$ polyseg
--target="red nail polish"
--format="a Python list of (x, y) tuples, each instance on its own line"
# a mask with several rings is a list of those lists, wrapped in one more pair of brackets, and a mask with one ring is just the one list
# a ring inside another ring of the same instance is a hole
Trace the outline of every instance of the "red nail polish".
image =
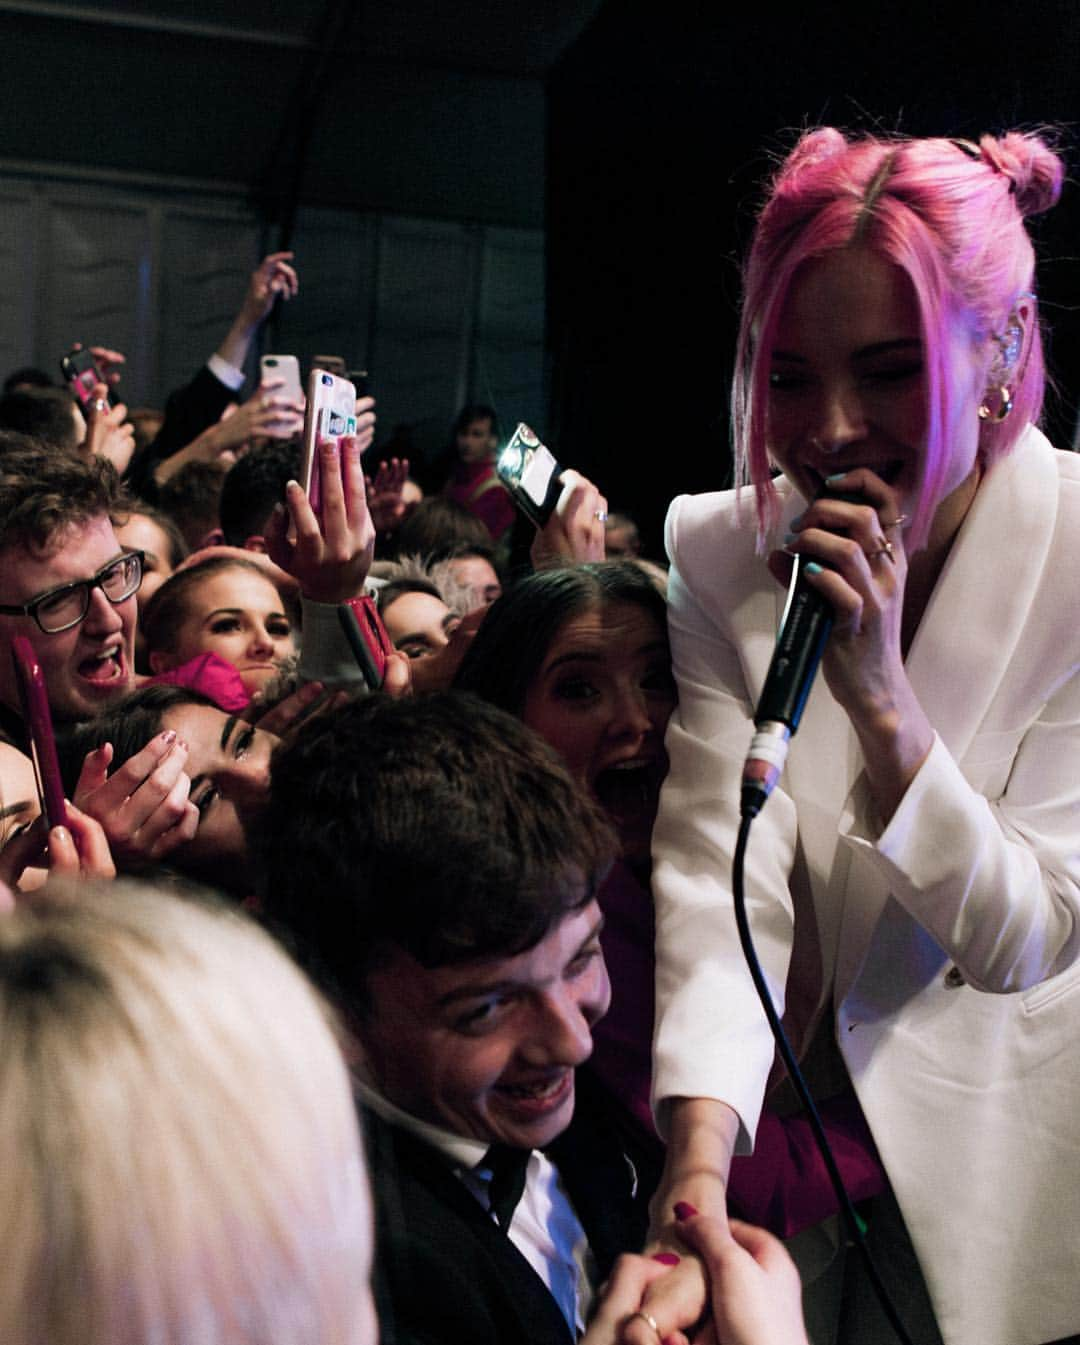
[(681, 1259), (677, 1254), (670, 1252), (660, 1252), (653, 1255), (651, 1259), (659, 1263), (670, 1266), (674, 1266), (680, 1263)]
[(681, 1201), (675, 1204), (674, 1209), (674, 1213), (677, 1220), (684, 1221), (697, 1216), (698, 1212), (697, 1209), (687, 1202)]

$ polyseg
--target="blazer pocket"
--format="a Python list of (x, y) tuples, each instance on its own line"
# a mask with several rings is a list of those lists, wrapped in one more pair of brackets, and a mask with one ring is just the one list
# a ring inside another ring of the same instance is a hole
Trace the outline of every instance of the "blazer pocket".
[(1026, 1015), (1033, 1015), (1039, 1013), (1053, 1004), (1080, 991), (1080, 959), (1073, 964), (1047, 980), (1021, 993), (1021, 1004)]

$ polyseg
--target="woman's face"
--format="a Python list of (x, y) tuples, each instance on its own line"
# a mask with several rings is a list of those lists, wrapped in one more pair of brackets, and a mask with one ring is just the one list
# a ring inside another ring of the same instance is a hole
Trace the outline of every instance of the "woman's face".
[[(771, 361), (767, 443), (770, 455), (807, 500), (816, 497), (826, 476), (866, 466), (898, 491), (904, 513), (914, 513), (922, 484), (927, 432), (927, 390), (920, 316), (914, 287), (904, 271), (865, 248), (849, 248), (806, 263), (796, 273), (780, 317)], [(950, 397), (954, 423), (946, 431), (948, 463), (938, 503), (975, 473), (979, 425), (978, 406), (985, 388), (985, 371), (968, 330), (958, 323), (949, 338), (948, 364), (953, 376)]]
[(610, 817), (622, 841), (624, 857), (631, 861), (647, 859), (660, 788), (669, 766), (663, 736), (677, 699), (665, 626), (650, 612), (633, 602), (612, 602), (595, 606), (568, 620), (555, 636), (526, 695), (523, 720), (560, 753), (573, 773), (588, 786)]
[(191, 704), (171, 707), (162, 716), (162, 729), (173, 729), (189, 746), (187, 773), (191, 780), (189, 797), (200, 813), (196, 836), (172, 856), (183, 870), (239, 895), (247, 895), (250, 889), (244, 821), (263, 801), (269, 788), (271, 754), (278, 738), (214, 707)]
[(171, 558), (172, 544), (167, 534), (154, 520), (144, 514), (132, 513), (121, 526), (113, 526), (117, 537), (123, 547), (144, 551), (143, 576), (138, 592), (139, 607), (144, 607), (152, 595), (173, 572)]
[(276, 587), (261, 575), (239, 568), (217, 572), (195, 587), (187, 596), (186, 612), (176, 634), (174, 649), (167, 655), (151, 653), (151, 664), (156, 672), (177, 667), (202, 653), (213, 652), (236, 667), (246, 691), (253, 696), (276, 674), (279, 662), (296, 651), (291, 625)]

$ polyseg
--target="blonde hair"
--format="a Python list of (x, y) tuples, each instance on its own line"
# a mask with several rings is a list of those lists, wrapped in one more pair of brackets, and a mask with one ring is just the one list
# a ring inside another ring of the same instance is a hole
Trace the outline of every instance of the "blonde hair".
[(250, 921), (224, 908), (131, 883), (48, 889), (0, 921), (0, 1335), (6, 1345), (363, 1345), (375, 1340), (373, 1309), (365, 1287), (370, 1268), (370, 1205), (348, 1077), (322, 1003), (283, 952)]

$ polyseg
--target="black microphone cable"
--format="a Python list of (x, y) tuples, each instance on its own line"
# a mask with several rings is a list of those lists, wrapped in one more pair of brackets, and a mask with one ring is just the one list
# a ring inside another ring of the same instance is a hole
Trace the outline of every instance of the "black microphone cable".
[(747, 965), (777, 1047), (807, 1118), (839, 1202), (840, 1210), (850, 1241), (857, 1249), (878, 1300), (898, 1340), (904, 1345), (913, 1345), (875, 1265), (866, 1243), (864, 1228), (844, 1184), (808, 1086), (800, 1070), (771, 996), (753, 944), (746, 908), (744, 873), (745, 856), (751, 826), (763, 803), (744, 784), (740, 823), (732, 869), (734, 910), (740, 942)]

